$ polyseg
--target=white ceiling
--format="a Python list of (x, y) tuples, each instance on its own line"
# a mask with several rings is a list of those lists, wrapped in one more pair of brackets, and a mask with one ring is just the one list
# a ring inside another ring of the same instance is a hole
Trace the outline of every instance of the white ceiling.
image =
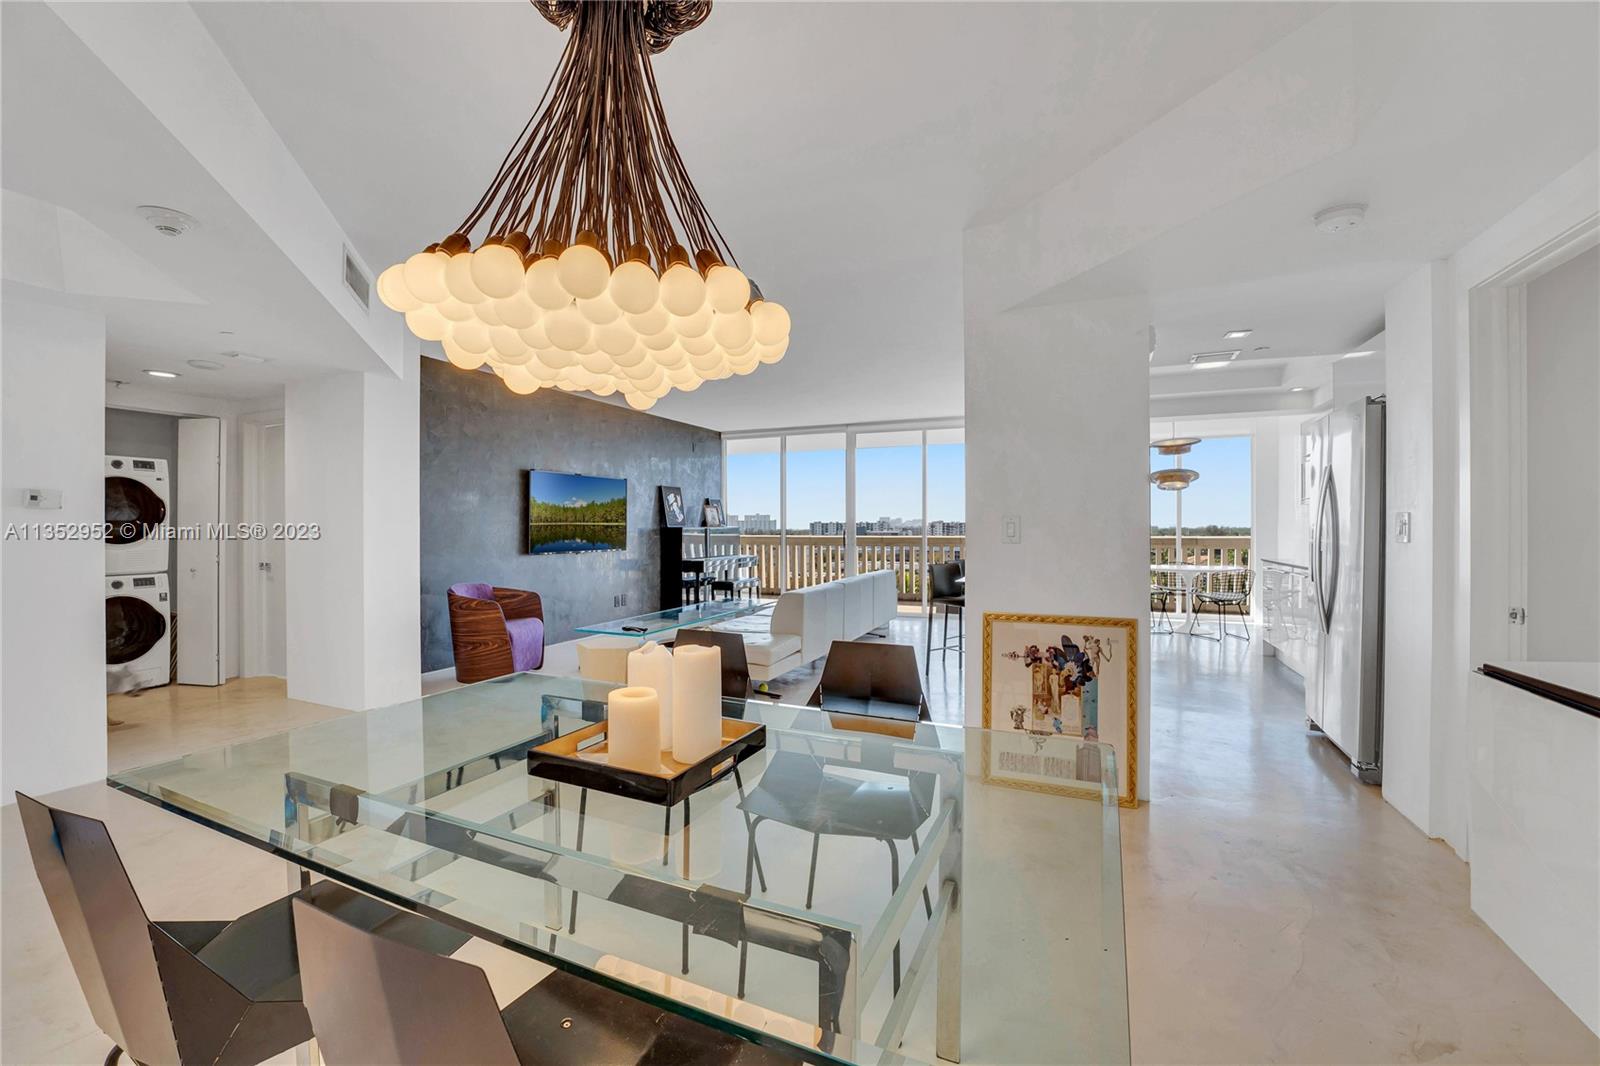
[[(1356, 97), (1355, 134), (1348, 148), (1064, 278), (1031, 301), (1145, 294), (1158, 334), (1157, 369), (1223, 345), (1226, 329), (1254, 328), (1241, 357), (1270, 367), (1350, 349), (1381, 329), (1383, 291), (1407, 269), (1451, 251), (1595, 147), (1600, 114), (1596, 5), (1051, 4), (719, 3), (707, 22), (655, 60), (675, 138), (702, 194), (746, 270), (794, 314), (793, 344), (783, 364), (661, 401), (656, 413), (725, 430), (956, 415), (962, 412), (962, 244), (967, 226), (1000, 219), (1121, 147), (1130, 159), (1158, 160), (1182, 183), (1184, 162), (1140, 141), (1159, 120), (1254, 56), (1308, 34), (1338, 56)], [(448, 233), (466, 212), (533, 106), (566, 39), (520, 0), (496, 3), (197, 3), (198, 16), (363, 257), (377, 269)], [(99, 158), (134, 159), (93, 181), (58, 181), (57, 170), (80, 163), (79, 130), (68, 143), (56, 91), (87, 108), (107, 85), (64, 66), (47, 29), (13, 19), (6, 3), (5, 185), (95, 217), (111, 202), (208, 203), (193, 175), (160, 187), (167, 149), (132, 117), (89, 119)], [(133, 361), (212, 345), (216, 307), (169, 311), (120, 312), (112, 330)], [(1367, 228), (1337, 238), (1314, 232), (1311, 213), (1345, 199), (1371, 203)], [(29, 167), (14, 165), (13, 116), (38, 130)], [(1239, 149), (1269, 168), (1274, 145), (1240, 143)], [(263, 349), (286, 338), (254, 322)], [(39, 77), (53, 93), (12, 91)]]

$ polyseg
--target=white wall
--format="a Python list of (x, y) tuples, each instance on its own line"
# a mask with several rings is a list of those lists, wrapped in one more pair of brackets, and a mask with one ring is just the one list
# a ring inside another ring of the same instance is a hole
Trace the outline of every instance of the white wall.
[[(107, 770), (104, 671), (104, 544), (96, 538), (43, 541), (7, 536), (0, 545), (0, 739), (0, 800), (12, 803), (16, 789), (37, 795), (103, 778)], [(5, 527), (30, 523), (98, 523), (103, 521), (105, 321), (98, 313), (43, 301), (8, 284), (4, 285), (0, 367), (0, 483)], [(60, 490), (60, 510), (25, 509), (22, 496), (28, 487)]]
[(1600, 546), (1595, 529), (1600, 528), (1600, 482), (1595, 475), (1595, 463), (1600, 454), (1600, 266), (1600, 248), (1592, 249), (1532, 281), (1526, 289), (1526, 507), (1527, 659), (1582, 662), (1600, 657)]
[[(1451, 288), (1449, 263), (1437, 262), (1418, 269), (1392, 289), (1385, 298), (1388, 345), (1386, 476), (1385, 645), (1383, 763), (1383, 794), (1388, 801), (1431, 835), (1444, 835), (1433, 819), (1434, 733), (1463, 728), (1456, 712), (1433, 698), (1439, 674), (1450, 669), (1442, 623), (1453, 611), (1450, 578), (1455, 529), (1451, 481), (1455, 476), (1453, 433), (1453, 380), (1450, 374)], [(1411, 513), (1411, 542), (1402, 544), (1394, 539), (1395, 514)]]
[(420, 692), (420, 632), (419, 477), (418, 348), (412, 343), (403, 381), (383, 372), (338, 374), (291, 383), (285, 394), (285, 522), (318, 524), (319, 539), (290, 541), (285, 545), (288, 691), (289, 697), (350, 709), (367, 709), (417, 697)]
[[(1138, 795), (1150, 796), (1148, 618), (1148, 316), (1137, 307), (1077, 305), (1017, 311), (966, 321), (965, 394), (969, 640), (965, 678), (968, 724), (982, 723), (981, 619), (985, 611), (1030, 612), (1137, 618), (1139, 663)], [(1021, 543), (1002, 543), (1002, 515), (1020, 515)]]

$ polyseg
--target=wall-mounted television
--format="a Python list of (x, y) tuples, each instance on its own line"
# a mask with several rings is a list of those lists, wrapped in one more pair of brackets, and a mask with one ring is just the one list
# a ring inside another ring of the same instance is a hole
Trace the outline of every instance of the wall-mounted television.
[(530, 469), (528, 475), (528, 553), (539, 554), (626, 550), (627, 537), (627, 479), (600, 477)]

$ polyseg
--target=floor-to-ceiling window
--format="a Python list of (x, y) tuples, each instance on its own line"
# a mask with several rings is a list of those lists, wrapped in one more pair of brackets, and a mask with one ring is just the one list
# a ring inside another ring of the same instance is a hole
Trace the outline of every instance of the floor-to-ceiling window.
[(887, 569), (895, 571), (902, 601), (921, 603), (928, 562), (963, 558), (965, 533), (965, 437), (960, 425), (945, 424), (837, 427), (728, 436), (725, 440), (725, 504), (731, 523), (740, 526), (747, 549), (760, 557), (764, 592), (804, 587), (856, 573)]
[(801, 588), (834, 580), (846, 575), (846, 433), (840, 432), (793, 434), (785, 436), (785, 521), (787, 536), (785, 588)]

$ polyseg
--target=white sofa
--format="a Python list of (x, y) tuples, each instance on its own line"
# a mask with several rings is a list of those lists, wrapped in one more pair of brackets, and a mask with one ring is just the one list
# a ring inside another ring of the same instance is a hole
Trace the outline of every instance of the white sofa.
[(834, 640), (853, 640), (888, 624), (897, 614), (898, 602), (893, 571), (876, 571), (781, 594), (770, 615), (770, 627), (761, 628), (760, 615), (708, 627), (722, 631), (739, 633), (745, 641), (750, 677), (757, 681), (765, 681), (825, 656)]

